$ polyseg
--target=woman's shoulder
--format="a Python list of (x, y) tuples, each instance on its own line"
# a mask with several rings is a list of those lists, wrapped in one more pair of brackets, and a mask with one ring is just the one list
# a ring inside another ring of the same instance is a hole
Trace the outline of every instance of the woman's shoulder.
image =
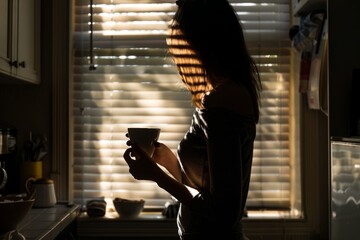
[(205, 109), (220, 108), (231, 110), (241, 115), (248, 116), (253, 116), (254, 113), (253, 108), (254, 107), (250, 93), (246, 87), (240, 84), (238, 84), (232, 81), (227, 81), (227, 82), (219, 86), (210, 92), (204, 95), (203, 104)]

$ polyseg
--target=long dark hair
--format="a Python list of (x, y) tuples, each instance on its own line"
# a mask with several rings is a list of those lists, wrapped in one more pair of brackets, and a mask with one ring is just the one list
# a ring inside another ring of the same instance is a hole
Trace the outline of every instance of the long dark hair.
[[(220, 84), (223, 79), (229, 79), (242, 84), (249, 90), (256, 106), (254, 111), (258, 120), (259, 113), (259, 105), (260, 93), (262, 88), (257, 66), (248, 52), (241, 24), (237, 15), (233, 8), (227, 0), (180, 0), (176, 2), (179, 5), (171, 23), (168, 44), (183, 81), (193, 95), (193, 101), (197, 106), (201, 105), (200, 100), (202, 94)], [(183, 51), (185, 48), (192, 53), (191, 57), (193, 60), (191, 64), (185, 62), (181, 59), (191, 56)], [(191, 71), (185, 68), (198, 68)]]

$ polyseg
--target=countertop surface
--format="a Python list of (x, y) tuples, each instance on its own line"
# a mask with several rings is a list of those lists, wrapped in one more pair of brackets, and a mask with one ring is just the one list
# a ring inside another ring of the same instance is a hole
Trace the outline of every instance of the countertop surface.
[[(78, 205), (57, 204), (55, 207), (45, 208), (32, 208), (23, 221), (19, 224), (18, 229), (19, 233), (23, 235), (27, 240), (47, 240), (54, 239), (70, 224), (75, 221), (77, 216), (79, 215), (80, 209)], [(6, 239), (3, 234), (0, 239)]]

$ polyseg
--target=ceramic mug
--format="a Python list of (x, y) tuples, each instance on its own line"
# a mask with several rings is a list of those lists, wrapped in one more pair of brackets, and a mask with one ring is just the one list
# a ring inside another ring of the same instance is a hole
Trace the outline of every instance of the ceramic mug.
[(129, 139), (133, 142), (138, 144), (140, 148), (142, 148), (151, 158), (155, 150), (155, 147), (154, 142), (158, 140), (160, 132), (160, 128), (128, 128), (128, 131)]
[(50, 179), (42, 178), (38, 179), (34, 178), (27, 178), (25, 186), (26, 186), (26, 190), (28, 194), (33, 194), (34, 192), (35, 200), (34, 205), (32, 206), (42, 208), (51, 207), (55, 206), (56, 202), (56, 198), (54, 186), (54, 181)]

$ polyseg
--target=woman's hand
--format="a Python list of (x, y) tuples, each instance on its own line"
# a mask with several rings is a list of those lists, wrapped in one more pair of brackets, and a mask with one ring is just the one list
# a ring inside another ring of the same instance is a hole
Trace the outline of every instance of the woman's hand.
[[(155, 149), (152, 157), (155, 162), (162, 166), (166, 168), (168, 168), (169, 164), (174, 163), (172, 162), (177, 161), (177, 159), (172, 150), (164, 144), (160, 142), (154, 142)], [(132, 146), (132, 142), (129, 140), (125, 143), (129, 146)], [(128, 134), (126, 134), (126, 137), (128, 137)]]
[(147, 180), (156, 181), (157, 177), (160, 172), (158, 171), (162, 171), (153, 159), (144, 152), (140, 147), (133, 143), (131, 148), (126, 149), (123, 156), (129, 167), (129, 171), (135, 179), (140, 180)]
[[(142, 151), (143, 152), (143, 156), (145, 156), (149, 158), (154, 162), (160, 165), (166, 169), (173, 177), (179, 181), (181, 181), (181, 173), (180, 166), (179, 164), (176, 156), (171, 149), (164, 144), (160, 142), (156, 142), (154, 143), (155, 147), (155, 150), (153, 155), (151, 159), (148, 155)], [(129, 139), (126, 143), (130, 148), (133, 144)], [(135, 156), (132, 152), (130, 156)], [(130, 153), (124, 152), (128, 155)], [(125, 135), (128, 137), (128, 134)], [(124, 157), (125, 159), (125, 155), (124, 153)], [(131, 151), (133, 150), (128, 150)]]
[[(181, 202), (188, 205), (191, 203), (193, 197), (186, 186), (181, 183), (181, 175), (180, 166), (175, 156), (170, 149), (163, 144), (159, 143), (156, 143), (156, 148), (154, 155), (159, 163), (159, 164), (152, 158), (145, 153), (136, 143), (131, 143), (129, 140), (127, 143), (130, 147), (126, 149), (123, 156), (129, 167), (129, 171), (135, 179), (140, 180), (148, 180), (156, 182), (159, 186), (165, 190)], [(171, 177), (164, 171), (159, 166), (161, 161), (165, 165), (170, 165), (167, 169), (175, 178)], [(169, 159), (169, 163), (167, 162)]]

